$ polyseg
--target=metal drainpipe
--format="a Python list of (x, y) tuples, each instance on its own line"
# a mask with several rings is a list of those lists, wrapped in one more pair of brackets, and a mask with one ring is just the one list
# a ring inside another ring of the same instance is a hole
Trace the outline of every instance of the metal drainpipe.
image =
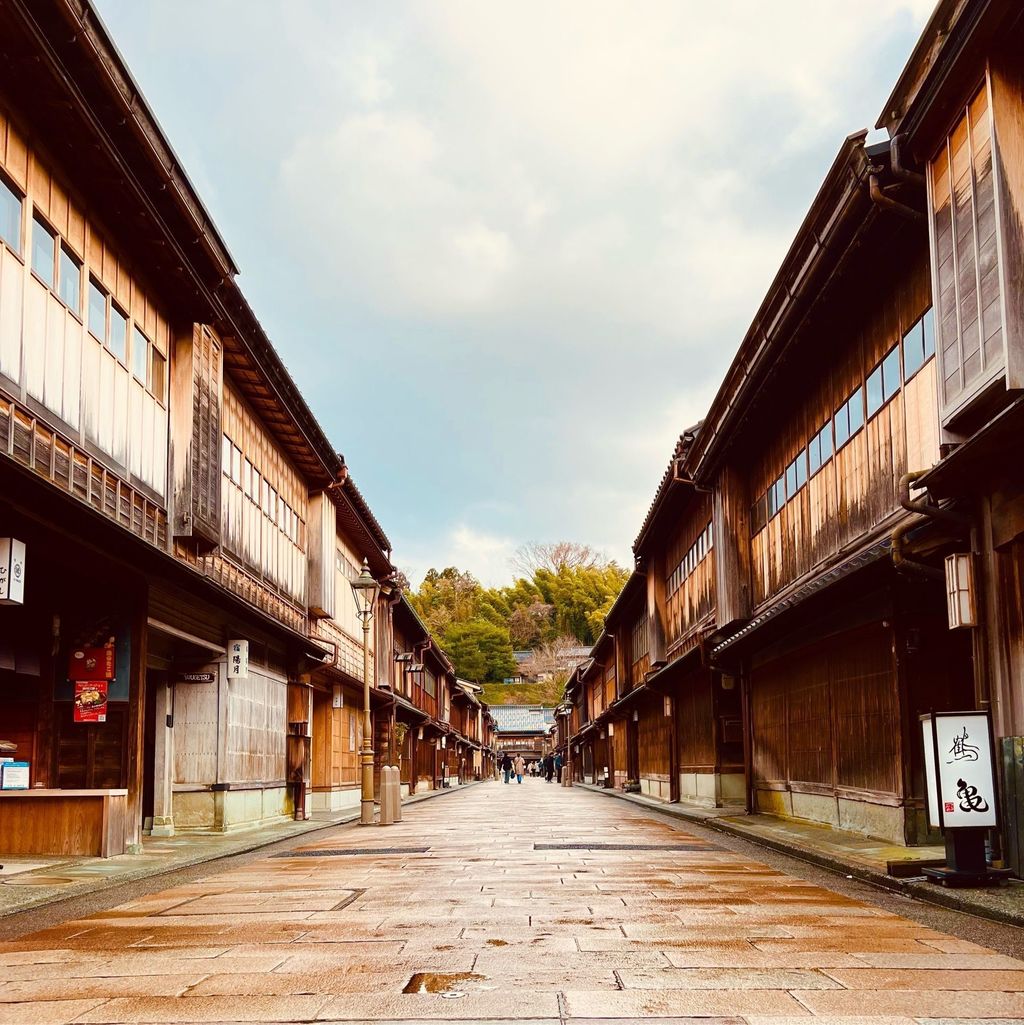
[(962, 529), (973, 528), (973, 519), (965, 514), (933, 505), (926, 499), (911, 499), (911, 484), (924, 475), (927, 471), (912, 471), (901, 475), (898, 490), (900, 505), (908, 511), (918, 514), (918, 519), (896, 526), (891, 536), (893, 565), (896, 571), (924, 576), (934, 579), (944, 579), (945, 575), (941, 569), (907, 555), (904, 546), (904, 538), (912, 530), (931, 520), (937, 520)]
[(905, 137), (902, 133), (892, 137), (890, 145), (890, 164), (893, 175), (899, 180), (923, 189), (926, 184), (925, 176), (921, 173), (908, 169), (904, 164), (902, 158), (902, 144)]
[(885, 194), (880, 185), (878, 175), (880, 168), (872, 167), (872, 172), (869, 176), (869, 193), (873, 202), (880, 207), (894, 212), (908, 219), (918, 222), (922, 222), (926, 219), (923, 213), (905, 204), (898, 202)]

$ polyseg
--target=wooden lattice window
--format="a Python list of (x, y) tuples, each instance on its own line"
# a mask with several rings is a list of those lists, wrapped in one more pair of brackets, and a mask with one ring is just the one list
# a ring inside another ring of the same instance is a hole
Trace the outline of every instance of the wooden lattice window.
[(999, 261), (997, 238), (991, 123), (987, 86), (983, 85), (966, 108), (930, 165), (930, 207), (933, 247), (935, 300), (943, 414), (947, 417), (956, 412), (1005, 368)]

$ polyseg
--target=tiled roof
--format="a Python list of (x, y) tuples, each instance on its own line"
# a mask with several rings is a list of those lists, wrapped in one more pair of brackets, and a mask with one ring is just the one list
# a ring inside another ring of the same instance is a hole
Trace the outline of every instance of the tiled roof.
[(491, 711), (499, 733), (545, 733), (555, 720), (555, 710), (534, 705), (491, 705)]

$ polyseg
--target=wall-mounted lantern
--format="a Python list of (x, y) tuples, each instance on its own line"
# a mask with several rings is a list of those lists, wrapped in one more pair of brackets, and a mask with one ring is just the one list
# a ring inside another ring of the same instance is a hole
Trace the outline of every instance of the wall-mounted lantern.
[(974, 576), (974, 560), (971, 553), (956, 553), (946, 557), (945, 564), (947, 606), (949, 628), (953, 629), (974, 627), (978, 625)]
[(0, 604), (9, 605), (22, 605), (24, 601), (24, 594), (26, 574), (25, 568), (26, 548), (25, 543), (11, 537), (0, 537)]

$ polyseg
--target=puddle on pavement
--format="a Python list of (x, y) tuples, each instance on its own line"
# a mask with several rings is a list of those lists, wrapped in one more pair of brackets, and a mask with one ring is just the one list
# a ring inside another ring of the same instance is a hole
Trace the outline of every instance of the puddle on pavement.
[(75, 880), (64, 877), (31, 875), (20, 875), (2, 879), (3, 884), (9, 886), (57, 886), (72, 884)]
[(454, 973), (425, 973), (414, 973), (402, 991), (407, 994), (432, 994), (451, 999), (455, 999), (465, 996), (467, 990), (478, 991), (489, 988), (478, 984), (487, 980), (486, 976), (470, 972)]

